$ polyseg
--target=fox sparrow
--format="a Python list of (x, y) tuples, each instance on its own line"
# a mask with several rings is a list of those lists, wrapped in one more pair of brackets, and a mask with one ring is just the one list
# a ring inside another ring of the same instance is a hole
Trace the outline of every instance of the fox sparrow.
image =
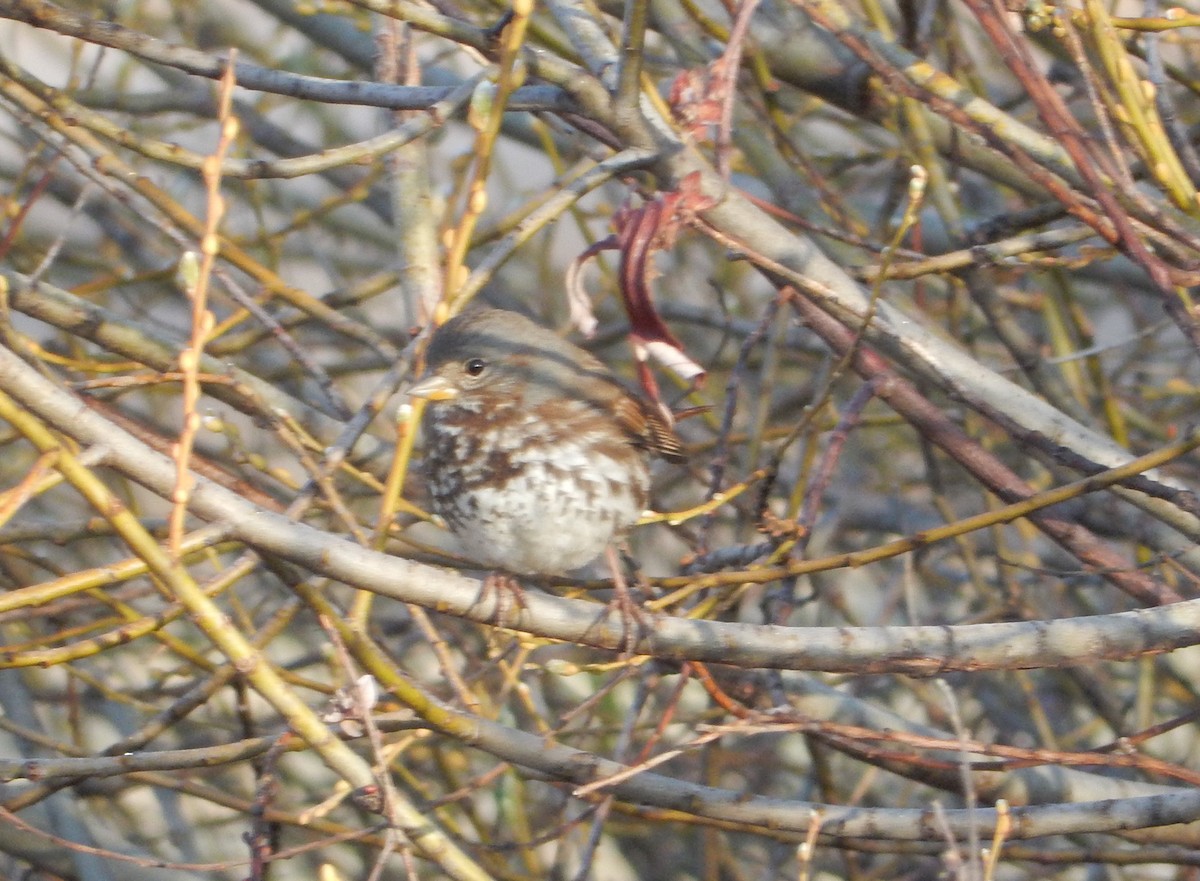
[(460, 314), (436, 330), (427, 351), (427, 372), (408, 394), (429, 400), (425, 424), (427, 477), (433, 507), (475, 561), (516, 574), (563, 574), (595, 560), (638, 519), (648, 502), (648, 453), (681, 462), (681, 447), (672, 429), (652, 405), (625, 389), (596, 357), (515, 312), (480, 308)]

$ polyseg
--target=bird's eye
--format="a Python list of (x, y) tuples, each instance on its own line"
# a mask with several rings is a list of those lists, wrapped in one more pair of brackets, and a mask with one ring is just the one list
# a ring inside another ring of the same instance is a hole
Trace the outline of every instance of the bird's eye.
[(483, 373), (487, 366), (486, 362), (480, 358), (473, 358), (466, 361), (464, 366), (468, 375), (476, 377)]

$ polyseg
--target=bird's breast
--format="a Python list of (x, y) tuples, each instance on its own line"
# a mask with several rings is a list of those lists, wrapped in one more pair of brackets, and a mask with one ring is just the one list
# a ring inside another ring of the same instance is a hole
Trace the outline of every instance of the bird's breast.
[(647, 505), (649, 476), (644, 454), (629, 443), (616, 421), (602, 411), (579, 401), (561, 401), (522, 408), (499, 405), (482, 409), (442, 405), (431, 407), (426, 426), (426, 467), (432, 506), (477, 561), (519, 574), (561, 574), (592, 562), (616, 536), (635, 522)]

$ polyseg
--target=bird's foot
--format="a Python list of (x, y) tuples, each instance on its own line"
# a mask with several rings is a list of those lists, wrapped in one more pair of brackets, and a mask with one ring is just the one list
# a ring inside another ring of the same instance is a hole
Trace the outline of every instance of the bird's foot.
[(506, 615), (507, 611), (513, 608), (527, 609), (524, 589), (513, 575), (505, 572), (496, 571), (490, 573), (483, 579), (480, 595), (480, 602), (485, 601), (490, 598), (494, 600), (494, 606), (495, 610), (493, 618), (494, 623), (500, 623)]
[(613, 577), (614, 595), (608, 606), (609, 612), (615, 612), (621, 616), (622, 624), (622, 652), (627, 656), (634, 654), (633, 650), (639, 638), (651, 630), (649, 617), (634, 597), (623, 572), (620, 556), (616, 548), (610, 544), (605, 556)]

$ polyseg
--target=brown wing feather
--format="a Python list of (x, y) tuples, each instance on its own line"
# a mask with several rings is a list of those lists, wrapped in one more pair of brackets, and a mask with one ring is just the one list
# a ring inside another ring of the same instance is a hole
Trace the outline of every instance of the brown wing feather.
[(686, 460), (679, 440), (667, 418), (648, 402), (623, 393), (616, 402), (615, 407), (617, 419), (633, 438), (636, 444), (673, 463), (681, 463)]

